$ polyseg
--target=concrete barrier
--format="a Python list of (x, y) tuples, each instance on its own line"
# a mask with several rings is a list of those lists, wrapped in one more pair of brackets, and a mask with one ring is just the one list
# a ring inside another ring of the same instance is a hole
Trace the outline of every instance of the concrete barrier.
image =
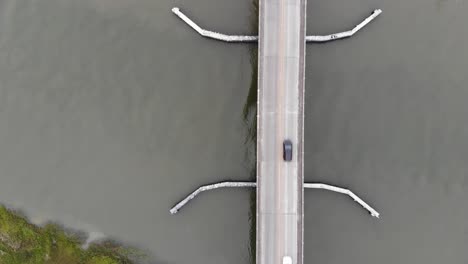
[(254, 182), (222, 182), (214, 184), (206, 185), (200, 187), (194, 191), (181, 201), (174, 206), (174, 207), (170, 209), (170, 213), (172, 214), (176, 214), (181, 208), (196, 196), (202, 192), (221, 188), (235, 188), (252, 187), (256, 187), (256, 183)]
[(303, 188), (322, 189), (327, 190), (344, 194), (350, 196), (354, 201), (358, 203), (371, 214), (371, 216), (378, 218), (380, 218), (380, 214), (373, 208), (356, 195), (351, 191), (348, 189), (346, 189), (326, 184), (316, 183), (305, 183)]
[[(199, 26), (193, 21), (189, 18), (178, 8), (174, 7), (171, 11), (201, 35), (205, 37), (226, 42), (258, 42), (258, 36), (242, 35), (228, 35), (204, 29)], [(350, 37), (352, 36), (382, 13), (383, 10), (377, 9), (372, 12), (372, 14), (352, 29), (347, 31), (342, 32), (328, 35), (316, 35), (306, 36), (306, 42), (313, 42), (318, 43), (323, 42), (327, 42)]]
[(194, 22), (184, 14), (181, 12), (179, 8), (175, 7), (173, 9), (172, 7), (172, 12), (176, 15), (196, 31), (201, 35), (204, 37), (210, 38), (222, 41), (229, 42), (257, 42), (258, 40), (258, 36), (238, 35), (228, 35), (224, 34), (203, 29), (200, 27)]
[(377, 9), (372, 12), (372, 14), (360, 23), (350, 30), (338, 33), (327, 35), (322, 36), (318, 35), (306, 36), (306, 42), (313, 42), (317, 43), (324, 42), (328, 42), (336, 40), (341, 39), (347, 38), (352, 36), (373, 20), (382, 13), (382, 9)]
[[(256, 187), (256, 182), (222, 182), (214, 184), (206, 185), (200, 187), (194, 191), (181, 201), (177, 203), (174, 207), (170, 209), (170, 214), (175, 214), (185, 205), (191, 200), (195, 198), (199, 194), (205, 191), (207, 191), (222, 188), (235, 188)], [(371, 216), (378, 218), (381, 216), (377, 211), (348, 189), (343, 188), (321, 183), (304, 183), (304, 188), (309, 189), (321, 189), (335, 192), (347, 195), (351, 197), (354, 201), (358, 203), (371, 214)]]

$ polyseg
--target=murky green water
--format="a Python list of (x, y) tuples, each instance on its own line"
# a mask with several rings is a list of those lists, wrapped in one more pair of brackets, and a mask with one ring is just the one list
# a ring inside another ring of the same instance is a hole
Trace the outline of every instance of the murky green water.
[(376, 8), (383, 8), (382, 16), (354, 38), (332, 44), (309, 46), (307, 50), (305, 174), (308, 181), (323, 181), (349, 187), (381, 211), (383, 217), (378, 221), (374, 220), (348, 198), (319, 191), (309, 191), (306, 195), (305, 260), (309, 263), (463, 263), (468, 260), (467, 206), (468, 170), (466, 163), (468, 155), (468, 108), (466, 104), (468, 93), (467, 17), (468, 5), (463, 1), (412, 0), (408, 1), (333, 0), (329, 1), (308, 1), (308, 32), (333, 32), (358, 22)]
[[(250, 177), (250, 166), (244, 150), (246, 131), (242, 117), (242, 111), (249, 87), (251, 74), (248, 46), (230, 46), (202, 39), (171, 13), (169, 9), (178, 4), (202, 24), (213, 25), (219, 30), (230, 32), (249, 29), (250, 2), (216, 1), (179, 2), (167, 1), (122, 1), (23, 0), (1, 2), (0, 31), (0, 201), (24, 210), (36, 221), (52, 220), (61, 222), (68, 226), (106, 235), (148, 249), (159, 263), (230, 263), (249, 262), (249, 192), (230, 190), (202, 196), (176, 216), (171, 216), (168, 208), (200, 184), (232, 178), (246, 179)], [(213, 12), (215, 3), (219, 14)]]
[[(243, 119), (244, 104), (248, 99), (252, 70), (249, 46), (225, 44), (201, 38), (169, 12), (173, 6), (178, 6), (202, 25), (227, 33), (244, 33), (250, 30), (251, 1), (87, 0), (4, 0), (0, 5), (0, 201), (24, 210), (37, 222), (52, 220), (99, 235), (105, 235), (149, 250), (157, 263), (249, 263), (249, 190), (225, 190), (202, 195), (174, 217), (167, 212), (173, 204), (200, 184), (228, 179), (250, 179), (252, 167), (252, 144), (248, 141), (250, 122)], [(305, 263), (464, 263), (468, 259), (467, 206), (468, 109), (464, 102), (468, 95), (465, 45), (468, 41), (465, 15), (468, 7), (462, 0), (332, 1), (308, 1), (308, 33), (327, 33), (348, 29), (376, 8), (383, 8), (383, 15), (352, 39), (307, 47), (305, 135), (305, 174), (308, 181), (322, 181), (350, 188), (383, 213), (378, 222), (346, 197), (320, 191), (307, 191), (305, 203)]]

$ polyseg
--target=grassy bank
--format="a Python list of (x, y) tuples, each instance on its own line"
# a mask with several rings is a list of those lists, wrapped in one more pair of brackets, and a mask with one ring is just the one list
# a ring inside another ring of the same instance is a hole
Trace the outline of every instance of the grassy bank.
[(0, 263), (5, 264), (75, 264), (127, 264), (134, 263), (129, 258), (129, 253), (133, 251), (111, 242), (103, 242), (91, 244), (87, 249), (83, 249), (84, 238), (76, 233), (67, 232), (55, 224), (47, 224), (41, 227), (31, 224), (22, 215), (3, 206), (0, 206)]

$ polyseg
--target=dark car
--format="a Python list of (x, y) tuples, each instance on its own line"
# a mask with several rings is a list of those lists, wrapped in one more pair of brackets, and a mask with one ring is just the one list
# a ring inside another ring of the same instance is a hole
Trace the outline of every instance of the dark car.
[(291, 161), (292, 159), (292, 142), (289, 140), (284, 140), (283, 143), (283, 157), (284, 161)]

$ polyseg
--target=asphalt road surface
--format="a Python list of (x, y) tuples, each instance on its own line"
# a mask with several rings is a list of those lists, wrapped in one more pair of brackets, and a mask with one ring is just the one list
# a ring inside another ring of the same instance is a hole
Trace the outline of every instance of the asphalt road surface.
[[(257, 168), (257, 264), (273, 264), (282, 263), (283, 256), (289, 256), (293, 259), (293, 263), (302, 264), (303, 255), (303, 116), (304, 61), (305, 49), (305, 10), (306, 0), (260, 0), (259, 80)], [(293, 142), (293, 156), (292, 161), (283, 161), (283, 142), (286, 138)]]

